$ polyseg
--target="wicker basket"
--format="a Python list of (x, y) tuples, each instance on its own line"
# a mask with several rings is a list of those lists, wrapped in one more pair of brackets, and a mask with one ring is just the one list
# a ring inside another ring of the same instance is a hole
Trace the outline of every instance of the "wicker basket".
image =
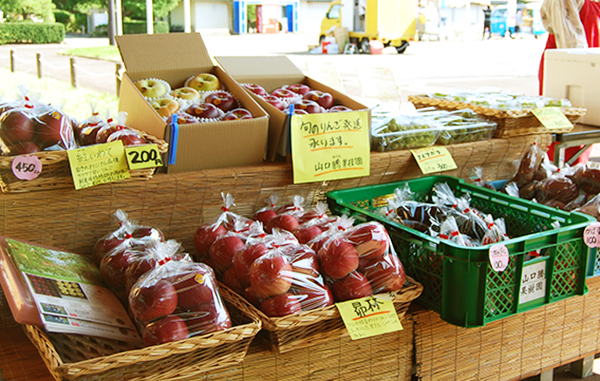
[(59, 334), (47, 334), (38, 327), (27, 325), (23, 326), (27, 336), (38, 350), (51, 373), (58, 381), (93, 380), (113, 381), (118, 380), (138, 381), (179, 380), (188, 380), (199, 374), (221, 368), (238, 364), (243, 360), (252, 341), (261, 328), (261, 323), (249, 304), (224, 285), (219, 284), (219, 291), (229, 311), (234, 326), (229, 329), (183, 340), (139, 349), (124, 350), (122, 343), (83, 336)]
[[(507, 138), (517, 136), (545, 133), (550, 131), (532, 114), (530, 109), (514, 110), (501, 110), (467, 103), (435, 98), (431, 98), (425, 95), (418, 95), (416, 96), (409, 96), (408, 99), (417, 108), (433, 107), (444, 110), (451, 111), (468, 108), (472, 110), (479, 115), (483, 116), (496, 123), (497, 127), (493, 136), (495, 138)], [(561, 107), (560, 109), (573, 125), (588, 111), (584, 108), (570, 107)], [(552, 133), (567, 133), (571, 131), (573, 127), (560, 129), (553, 129)]]
[[(324, 308), (281, 317), (269, 317), (256, 308), (255, 313), (261, 318), (263, 330), (259, 333), (258, 338), (274, 352), (281, 354), (293, 350), (303, 348), (336, 339), (348, 333), (346, 329), (336, 306), (332, 305)], [(401, 291), (397, 294), (393, 302), (399, 317), (403, 317), (412, 301), (419, 297), (423, 289), (422, 285), (411, 278), (407, 276), (405, 284)]]
[[(43, 170), (37, 178), (30, 180), (20, 180), (12, 173), (12, 162), (15, 156), (0, 156), (0, 191), (3, 193), (9, 193), (59, 189), (74, 188), (74, 184), (71, 173), (67, 152), (63, 150), (59, 151), (44, 151), (32, 154), (38, 157), (41, 161)], [(144, 169), (130, 170), (130, 179), (122, 181), (141, 180), (147, 180), (152, 178), (156, 168), (148, 168)], [(159, 153), (163, 154), (167, 152), (168, 148), (168, 144), (163, 140), (157, 138), (142, 131), (137, 131), (151, 144), (157, 144)]]

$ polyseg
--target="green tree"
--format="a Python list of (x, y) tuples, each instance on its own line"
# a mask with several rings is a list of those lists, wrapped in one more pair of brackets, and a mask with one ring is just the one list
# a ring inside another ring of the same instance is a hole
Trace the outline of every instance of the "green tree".
[[(66, 10), (77, 13), (86, 13), (90, 9), (108, 9), (108, 2), (105, 0), (52, 0), (58, 9)], [(135, 19), (145, 20), (146, 16), (146, 0), (122, 0), (122, 8), (123, 16)], [(168, 15), (170, 11), (176, 7), (180, 0), (153, 0), (153, 15), (155, 19), (164, 17)], [(1, 1), (20, 1), (18, 0), (0, 0)]]
[(15, 21), (40, 19), (46, 22), (55, 22), (53, 12), (55, 6), (51, 0), (0, 0), (0, 8), (2, 10), (7, 21)]

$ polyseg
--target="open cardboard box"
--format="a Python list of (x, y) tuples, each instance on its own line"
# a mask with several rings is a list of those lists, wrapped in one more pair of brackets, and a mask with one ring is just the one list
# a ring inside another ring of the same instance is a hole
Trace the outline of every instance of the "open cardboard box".
[[(216, 61), (225, 69), (227, 73), (239, 83), (249, 83), (261, 85), (269, 93), (280, 87), (297, 83), (304, 83), (313, 89), (330, 93), (333, 97), (336, 105), (343, 105), (356, 111), (369, 109), (366, 106), (354, 100), (348, 96), (303, 74), (301, 70), (285, 56), (266, 56), (264, 57), (215, 57)], [(290, 123), (289, 115), (281, 111), (258, 96), (247, 91), (270, 116), (269, 123), (269, 132), (267, 148), (267, 158), (272, 161), (287, 156), (288, 138), (288, 130)]]
[[(249, 94), (221, 68), (213, 63), (199, 33), (171, 33), (167, 34), (117, 36), (116, 40), (123, 61), (127, 70), (123, 77), (120, 90), (119, 111), (127, 112), (127, 124), (161, 138), (169, 142), (169, 149), (176, 149), (175, 163), (168, 165), (167, 169), (169, 173), (261, 164), (264, 160), (268, 131), (268, 115)], [(134, 85), (135, 81), (148, 78), (155, 78), (167, 81), (173, 89), (183, 86), (186, 79), (201, 73), (211, 73), (217, 76), (225, 88), (236, 97), (243, 107), (249, 110), (255, 118), (246, 120), (224, 121), (204, 123), (180, 124), (176, 147), (171, 140), (171, 126), (162, 119), (150, 105)]]

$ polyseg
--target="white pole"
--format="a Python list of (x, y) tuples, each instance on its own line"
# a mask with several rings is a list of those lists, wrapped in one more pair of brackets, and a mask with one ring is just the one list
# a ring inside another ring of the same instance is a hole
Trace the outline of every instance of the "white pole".
[(183, 0), (184, 18), (184, 32), (186, 33), (190, 33), (191, 31), (191, 11), (190, 0)]
[(152, 0), (146, 0), (146, 7), (147, 27), (147, 34), (153, 34), (153, 9)]
[(116, 0), (115, 2), (116, 24), (116, 35), (123, 35), (123, 28), (122, 21), (123, 23), (122, 16), (122, 1), (120, 0)]

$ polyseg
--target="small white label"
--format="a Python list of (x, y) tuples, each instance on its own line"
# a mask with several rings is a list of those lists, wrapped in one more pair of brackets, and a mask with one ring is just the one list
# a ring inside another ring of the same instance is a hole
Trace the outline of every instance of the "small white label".
[(508, 250), (505, 245), (501, 244), (497, 244), (490, 247), (489, 252), (490, 263), (494, 271), (499, 272), (504, 271), (508, 264), (509, 258), (509, 254)]
[(545, 297), (546, 293), (546, 262), (548, 261), (544, 260), (528, 265), (524, 263), (521, 281), (521, 285), (519, 294), (519, 304), (521, 304), (539, 299)]
[(591, 248), (600, 247), (600, 222), (593, 222), (585, 228), (583, 236), (584, 237), (584, 241), (587, 246)]

